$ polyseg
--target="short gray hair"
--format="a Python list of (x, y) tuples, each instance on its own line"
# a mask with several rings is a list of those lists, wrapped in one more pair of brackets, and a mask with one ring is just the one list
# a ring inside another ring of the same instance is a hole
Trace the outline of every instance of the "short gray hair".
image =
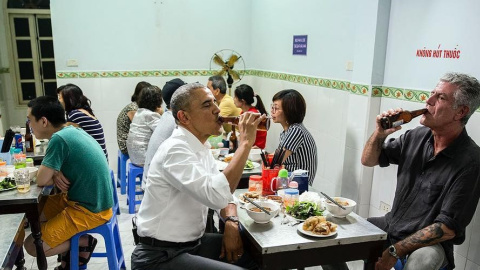
[(170, 106), (174, 117), (178, 124), (179, 119), (178, 119), (177, 115), (180, 110), (185, 110), (189, 108), (192, 100), (190, 99), (194, 96), (191, 95), (191, 91), (201, 88), (206, 88), (203, 84), (196, 82), (198, 83), (191, 83), (183, 85), (176, 90), (173, 95), (170, 102)]
[(215, 89), (220, 89), (220, 93), (225, 94), (226, 94), (227, 87), (226, 84), (225, 80), (222, 76), (218, 75), (214, 75), (216, 76), (210, 76), (208, 80), (212, 82), (212, 88)]
[(469, 110), (468, 114), (461, 119), (461, 123), (464, 125), (466, 124), (473, 113), (477, 110), (480, 105), (480, 84), (476, 78), (472, 76), (466, 74), (460, 73), (447, 73), (439, 80), (448, 83), (455, 85), (458, 89), (454, 94), (454, 101), (453, 108), (456, 109), (460, 106), (468, 106)]

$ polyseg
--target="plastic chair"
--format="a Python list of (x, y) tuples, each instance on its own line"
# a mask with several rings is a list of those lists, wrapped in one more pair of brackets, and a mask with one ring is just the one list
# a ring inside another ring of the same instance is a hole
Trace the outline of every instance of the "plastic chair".
[(117, 166), (117, 183), (120, 187), (121, 191), (121, 194), (126, 194), (126, 185), (127, 185), (126, 181), (127, 177), (126, 173), (127, 169), (127, 162), (129, 158), (129, 154), (124, 154), (119, 150), (118, 149)]
[[(129, 207), (129, 212), (130, 214), (134, 214), (136, 210), (136, 206), (137, 204), (141, 204), (141, 200), (136, 200), (136, 195), (143, 195), (143, 190), (141, 190), (141, 189), (137, 191), (136, 186), (141, 186), (143, 173), (143, 167), (140, 167), (135, 165), (129, 162), (128, 166), (127, 189), (127, 204)], [(136, 180), (139, 179), (139, 181)]]
[[(406, 262), (406, 259), (398, 259), (395, 265), (394, 264), (394, 269), (397, 270), (403, 270), (404, 266)], [(446, 267), (442, 268), (438, 269), (440, 270), (445, 270), (448, 268)]]
[(83, 265), (79, 268), (78, 262), (79, 252), (79, 240), (82, 235), (87, 234), (99, 234), (103, 236), (106, 248), (106, 252), (94, 252), (91, 257), (107, 257), (108, 265), (108, 269), (126, 269), (124, 255), (122, 246), (120, 236), (117, 218), (117, 214), (119, 207), (118, 197), (116, 191), (116, 181), (112, 170), (110, 171), (113, 189), (113, 197), (114, 205), (112, 208), (113, 215), (108, 222), (93, 229), (78, 233), (71, 238), (70, 261), (70, 270), (86, 269), (87, 265)]

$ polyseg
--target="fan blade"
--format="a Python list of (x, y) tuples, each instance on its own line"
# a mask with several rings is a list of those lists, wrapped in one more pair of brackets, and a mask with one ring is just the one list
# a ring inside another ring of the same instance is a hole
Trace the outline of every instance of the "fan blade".
[(240, 75), (235, 71), (230, 69), (229, 72), (229, 73), (235, 81), (241, 80), (240, 79)]
[(231, 69), (233, 66), (240, 58), (238, 55), (232, 54), (229, 60), (228, 61), (228, 65)]
[(216, 54), (214, 54), (213, 58), (213, 62), (214, 62), (218, 65), (224, 67), (225, 65), (225, 64), (222, 59), (221, 57)]
[(224, 69), (223, 69), (216, 74), (217, 75), (224, 77), (222, 76), (224, 75), (226, 70)]

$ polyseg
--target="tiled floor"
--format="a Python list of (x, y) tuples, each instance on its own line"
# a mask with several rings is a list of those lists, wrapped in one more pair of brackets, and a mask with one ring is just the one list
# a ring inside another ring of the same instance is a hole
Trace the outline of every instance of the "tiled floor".
[[(134, 215), (132, 214), (128, 214), (128, 207), (126, 204), (126, 195), (121, 195), (119, 188), (118, 191), (121, 213), (118, 217), (118, 219), (122, 243), (127, 269), (130, 269), (131, 254), (135, 248), (131, 229), (132, 229), (132, 224), (131, 220)], [(92, 258), (88, 264), (88, 270), (106, 270), (107, 264), (106, 258)], [(25, 253), (25, 261), (26, 259), (25, 267), (28, 269), (38, 269), (35, 258), (34, 258)], [(348, 262), (348, 265), (351, 270), (358, 270), (363, 269), (363, 261)], [(48, 269), (53, 269), (60, 264), (56, 262), (57, 256), (47, 258), (48, 265)], [(106, 248), (101, 236), (93, 235), (99, 240), (95, 251), (104, 251)], [(310, 267), (309, 270), (318, 270), (322, 267)], [(29, 235), (28, 231), (25, 235)]]

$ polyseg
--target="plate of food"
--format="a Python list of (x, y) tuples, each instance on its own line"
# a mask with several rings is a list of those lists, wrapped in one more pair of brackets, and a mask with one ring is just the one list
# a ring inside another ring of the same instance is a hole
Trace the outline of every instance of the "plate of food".
[(16, 187), (15, 180), (13, 178), (9, 177), (6, 177), (0, 181), (0, 192), (15, 189)]
[[(245, 165), (244, 170), (252, 170), (256, 168), (260, 167), (260, 164), (256, 162), (253, 162), (249, 160), (248, 159)], [(218, 160), (216, 160), (217, 166), (220, 171), (223, 171), (228, 165), (228, 163), (231, 159), (227, 162)]]
[(298, 221), (304, 221), (313, 216), (322, 216), (323, 212), (321, 211), (316, 203), (303, 201), (305, 202), (300, 202), (296, 201), (294, 205), (286, 207), (286, 213), (293, 218)]
[(323, 238), (333, 236), (337, 234), (337, 224), (326, 220), (325, 216), (314, 216), (309, 218), (304, 222), (297, 226), (297, 230), (303, 234), (310, 236), (315, 237)]
[(247, 192), (243, 193), (238, 196), (239, 200), (242, 204), (244, 203), (248, 203), (248, 202), (244, 197), (244, 195), (250, 199), (252, 200), (256, 200), (261, 199), (261, 195), (255, 192)]

